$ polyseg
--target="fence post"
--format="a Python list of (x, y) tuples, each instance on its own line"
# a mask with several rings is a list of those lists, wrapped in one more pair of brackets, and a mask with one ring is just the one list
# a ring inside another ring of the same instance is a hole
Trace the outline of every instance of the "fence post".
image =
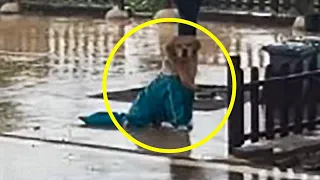
[(279, 0), (271, 0), (271, 9), (275, 11), (277, 14), (279, 11)]
[[(255, 83), (252, 83), (250, 87), (250, 93), (251, 111), (251, 141), (253, 142), (257, 142), (259, 139), (259, 84)], [(253, 82), (257, 82), (259, 79), (259, 71), (257, 67), (252, 67), (251, 70), (251, 83)]]
[[(303, 79), (297, 79), (293, 84), (292, 90), (294, 90), (293, 98), (294, 96), (296, 101), (294, 104), (295, 104), (293, 113), (294, 123), (294, 128), (293, 130), (295, 134), (299, 134), (302, 133), (302, 129), (303, 111), (304, 106), (303, 103)], [(294, 70), (294, 74), (301, 74), (303, 71), (303, 63), (301, 60), (297, 65)]]
[[(280, 136), (283, 137), (288, 135), (289, 130), (288, 126), (289, 122), (289, 99), (287, 98), (291, 98), (293, 97), (289, 97), (290, 92), (290, 88), (289, 86), (290, 84), (288, 79), (284, 78), (279, 84), (280, 85), (279, 90), (280, 91), (279, 94), (281, 95), (280, 108), (279, 107), (280, 113), (280, 125), (281, 127)], [(281, 75), (281, 77), (286, 77), (289, 75), (290, 69), (290, 65), (287, 63), (282, 66), (280, 71)]]
[(291, 1), (289, 0), (283, 0), (283, 9), (286, 11), (290, 10), (291, 5)]
[[(269, 139), (274, 139), (274, 113), (275, 109), (274, 94), (273, 92), (274, 88), (274, 82), (266, 82), (263, 88), (264, 92), (263, 98), (265, 102), (266, 110), (266, 118), (265, 123), (266, 135), (266, 139), (271, 140)], [(273, 71), (272, 65), (268, 65), (266, 68), (265, 79), (270, 79), (268, 78), (272, 77)]]
[(243, 143), (244, 145), (245, 140), (244, 135), (245, 137), (244, 126), (244, 120), (245, 122), (244, 115), (244, 72), (241, 68), (240, 66), (241, 64), (241, 59), (239, 55), (239, 64), (238, 62), (237, 66), (239, 70), (238, 81), (239, 82), (238, 84), (237, 82), (239, 90), (238, 88), (239, 94), (238, 92), (239, 100), (239, 119), (239, 136), (240, 136), (239, 140), (242, 146)]
[(250, 12), (253, 8), (254, 6), (254, 0), (247, 0), (247, 8)]
[(242, 0), (236, 0), (235, 4), (236, 2), (235, 6), (236, 4), (236, 8), (240, 8), (241, 9), (243, 5), (243, 4)]
[[(232, 149), (235, 147), (240, 147), (244, 142), (244, 115), (243, 108), (244, 110), (243, 97), (243, 71), (240, 66), (240, 62), (241, 60), (239, 55), (235, 56), (232, 56), (231, 58), (234, 65), (235, 72), (236, 76), (237, 85), (236, 98), (233, 109), (230, 115), (228, 122), (228, 141), (229, 153), (233, 154), (232, 153)], [(228, 80), (227, 78), (228, 86), (228, 99), (230, 103), (232, 91), (232, 82), (231, 73), (229, 67), (230, 66), (227, 66), (228, 70)]]
[(125, 0), (120, 0), (119, 3), (119, 7), (121, 10), (125, 10)]
[(230, 9), (231, 7), (231, 0), (224, 0), (226, 9)]
[(259, 9), (260, 11), (264, 11), (265, 9), (265, 0), (259, 0)]
[[(317, 105), (316, 101), (317, 93), (315, 77), (314, 76), (310, 76), (308, 79), (308, 84), (309, 86), (308, 91), (307, 116), (308, 122), (310, 123), (308, 126), (308, 130), (314, 130), (316, 125), (315, 122), (317, 114)], [(317, 65), (316, 67), (317, 59), (315, 55), (309, 64), (309, 72), (311, 72), (317, 70)]]

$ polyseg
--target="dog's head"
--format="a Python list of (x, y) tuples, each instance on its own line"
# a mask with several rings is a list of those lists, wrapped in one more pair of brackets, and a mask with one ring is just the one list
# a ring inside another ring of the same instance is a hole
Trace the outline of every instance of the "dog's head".
[(197, 54), (199, 50), (201, 47), (200, 41), (195, 37), (193, 36), (176, 36), (171, 39), (171, 40), (166, 46), (166, 50), (168, 57), (174, 59), (178, 58), (181, 59), (185, 59), (194, 58)]

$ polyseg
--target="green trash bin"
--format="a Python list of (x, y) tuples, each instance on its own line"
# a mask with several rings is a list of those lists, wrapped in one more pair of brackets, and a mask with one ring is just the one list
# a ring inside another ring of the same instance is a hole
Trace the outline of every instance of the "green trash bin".
[(289, 70), (291, 74), (294, 70), (297, 64), (302, 61), (303, 65), (303, 71), (307, 71), (308, 69), (309, 63), (313, 60), (315, 55), (316, 55), (316, 51), (314, 47), (304, 44), (306, 43), (298, 42), (288, 42), (284, 43), (278, 44), (273, 44), (261, 47), (263, 48), (261, 49), (269, 53), (270, 59), (270, 63), (273, 67), (273, 69), (277, 75), (280, 70), (283, 64), (288, 63), (290, 68)]
[[(282, 67), (285, 64), (289, 64), (289, 75), (294, 74), (297, 67), (302, 65), (302, 71), (308, 71), (310, 64), (314, 60), (316, 53), (315, 48), (304, 43), (300, 42), (285, 42), (287, 43), (273, 44), (262, 47), (262, 51), (263, 50), (269, 53), (270, 59), (270, 65), (272, 65), (272, 72), (267, 76), (276, 77), (283, 77)], [(281, 102), (284, 97), (280, 94), (277, 93), (277, 90), (274, 90), (274, 94), (273, 94), (271, 99), (277, 99), (277, 102)], [(262, 94), (262, 98), (263, 104), (267, 98), (268, 100), (265, 89), (263, 87)], [(291, 107), (298, 102), (295, 98), (290, 98), (289, 103)], [(301, 88), (302, 91), (307, 86), (308, 82), (307, 80), (303, 80)], [(296, 91), (292, 91), (287, 93), (287, 95), (292, 96), (297, 96)], [(303, 92), (302, 94), (299, 96), (302, 96)]]
[[(310, 36), (303, 36), (305, 37), (301, 37), (290, 39), (289, 38), (288, 42), (297, 42), (304, 43), (304, 44), (314, 48), (316, 52), (315, 51), (316, 58), (316, 62), (314, 64), (315, 68), (313, 67), (314, 69), (319, 70), (320, 68), (320, 37)], [(316, 77), (315, 79), (314, 77), (316, 83), (314, 85), (316, 89), (320, 89), (320, 78)], [(317, 101), (320, 101), (320, 93), (319, 96), (316, 97)]]

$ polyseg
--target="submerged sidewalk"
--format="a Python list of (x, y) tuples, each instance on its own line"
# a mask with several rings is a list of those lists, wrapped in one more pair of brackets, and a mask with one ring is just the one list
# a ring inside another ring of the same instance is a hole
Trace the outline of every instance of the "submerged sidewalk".
[[(38, 138), (48, 140), (70, 141), (78, 143), (93, 144), (114, 148), (118, 148), (126, 150), (141, 151), (142, 149), (131, 142), (119, 131), (115, 128), (109, 129), (104, 129), (84, 127), (82, 122), (78, 121), (75, 119), (73, 124), (47, 125), (38, 123), (30, 123), (28, 128), (25, 128), (11, 132), (5, 133), (5, 134), (23, 137)], [(225, 110), (221, 110), (216, 112), (199, 113), (195, 112), (194, 129), (190, 134), (167, 132), (151, 129), (146, 129), (139, 132), (129, 133), (134, 137), (144, 143), (161, 148), (175, 148), (184, 147), (199, 141), (208, 135), (220, 122)], [(225, 126), (216, 136), (204, 145), (193, 150), (190, 154), (190, 158), (203, 159), (225, 158), (228, 156), (227, 152), (226, 129)]]
[(35, 141), (18, 140), (0, 137), (0, 143), (1, 147), (0, 152), (1, 157), (0, 170), (0, 179), (30, 180), (33, 179), (41, 180), (56, 179), (85, 179), (90, 180), (111, 179), (120, 180), (124, 179), (141, 180), (145, 179), (152, 180), (168, 179), (173, 180), (186, 180), (197, 179), (208, 180), (212, 179), (219, 180), (242, 180), (253, 179), (260, 180), (268, 178), (270, 180), (283, 179), (281, 180), (298, 179), (303, 179), (314, 180), (319, 179), (319, 175), (309, 175), (302, 173), (294, 173), (291, 171), (281, 172), (275, 168), (257, 168), (239, 165), (229, 165), (218, 163), (213, 163), (202, 161), (195, 161), (174, 159), (144, 155), (115, 151), (102, 150), (68, 145), (59, 145)]
[(170, 179), (175, 180), (198, 179), (208, 180), (213, 178), (219, 180), (224, 180), (228, 179), (229, 174), (227, 166), (220, 165), (216, 169), (203, 167), (188, 166), (178, 162), (172, 162), (170, 159), (125, 153), (69, 146), (64, 146), (38, 142), (34, 141), (20, 141), (10, 139), (0, 138), (0, 143), (1, 147), (0, 152), (1, 157), (0, 170), (0, 179), (31, 180), (35, 179), (39, 180), (60, 179), (87, 179), (98, 180), (102, 179), (119, 180), (124, 180), (128, 179), (137, 180), (152, 180)]

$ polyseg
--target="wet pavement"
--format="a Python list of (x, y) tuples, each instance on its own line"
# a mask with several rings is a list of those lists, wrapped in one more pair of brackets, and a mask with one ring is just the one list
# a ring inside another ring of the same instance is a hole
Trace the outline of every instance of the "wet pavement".
[[(0, 16), (0, 23), (4, 24), (0, 29), (0, 132), (9, 134), (48, 139), (63, 140), (137, 150), (137, 147), (116, 130), (95, 129), (82, 127), (82, 123), (76, 117), (106, 110), (103, 101), (98, 99), (90, 99), (85, 96), (101, 91), (101, 82), (104, 65), (109, 52), (118, 40), (130, 29), (141, 22), (137, 20), (132, 23), (118, 22), (107, 22), (99, 19), (23, 16)], [(160, 68), (162, 54), (160, 48), (174, 31), (175, 24), (147, 27), (130, 37), (118, 51), (109, 71), (108, 84), (108, 89), (112, 90), (145, 85), (154, 77)], [(43, 174), (39, 174), (39, 179), (48, 179), (56, 177), (70, 179), (85, 177), (89, 179), (111, 177), (107, 179), (135, 177), (141, 179), (175, 179), (172, 175), (172, 167), (168, 168), (168, 162), (163, 166), (155, 167), (150, 163), (143, 161), (138, 163), (147, 163), (145, 172), (140, 176), (132, 172), (141, 171), (136, 165), (129, 165), (123, 161), (117, 162), (117, 158), (107, 154), (103, 159), (98, 153), (94, 158), (85, 150), (84, 157), (89, 164), (95, 164), (95, 160), (107, 163), (93, 171), (89, 169), (82, 171), (85, 167), (80, 163), (75, 167), (68, 166), (68, 160), (63, 161), (65, 153), (58, 147), (45, 147), (41, 148), (41, 155), (31, 151), (26, 151), (35, 168), (46, 162), (55, 163), (52, 161), (60, 158), (60, 162), (52, 165), (43, 167)], [(293, 32), (288, 28), (274, 28), (249, 26), (242, 24), (224, 24), (208, 22), (199, 23), (212, 31), (224, 44), (230, 52), (239, 52), (243, 58), (243, 67), (257, 66), (261, 68), (268, 63), (267, 55), (259, 53), (259, 49), (262, 45), (278, 41), (280, 36), (290, 36)], [(222, 109), (217, 111), (205, 112), (194, 112), (195, 129), (188, 135), (174, 134), (165, 134), (166, 141), (159, 140), (159, 132), (151, 131), (138, 132), (133, 136), (145, 143), (151, 143), (160, 148), (186, 145), (197, 142), (209, 134), (220, 122), (226, 110)], [(226, 84), (226, 62), (217, 46), (204, 33), (198, 33), (203, 45), (200, 57), (200, 71), (196, 81), (200, 84)], [(223, 128), (214, 138), (204, 145), (190, 152), (189, 156), (199, 159), (204, 158), (227, 158), (227, 129)], [(8, 163), (18, 155), (22, 157), (21, 150), (26, 146), (6, 143), (1, 156), (8, 153)], [(126, 111), (131, 104), (111, 101), (111, 106), (114, 111)], [(221, 179), (228, 179), (227, 171), (215, 174), (210, 170), (209, 180), (221, 174)], [(28, 163), (30, 160), (17, 161), (4, 170), (19, 169), (19, 163)], [(26, 170), (17, 175), (17, 179), (29, 176), (31, 172)], [(121, 174), (122, 169), (132, 168), (131, 173)], [(4, 179), (12, 179), (15, 175), (7, 172)], [(49, 169), (55, 169), (53, 174), (45, 173)], [(205, 174), (200, 178), (192, 177), (190, 179), (206, 179)], [(113, 172), (112, 163), (118, 164), (113, 168), (120, 168)], [(151, 171), (156, 175), (146, 175)], [(27, 164), (21, 164), (22, 167), (27, 168)], [(176, 179), (186, 179), (182, 178), (178, 174)], [(45, 156), (46, 151), (52, 155)], [(248, 80), (248, 73), (244, 72)], [(67, 169), (78, 168), (73, 171)], [(131, 167), (119, 165), (124, 164)], [(177, 172), (182, 171), (177, 168)], [(18, 152), (9, 154), (13, 151)], [(103, 171), (99, 173), (94, 171)]]
[(197, 180), (195, 179), (207, 180), (211, 179), (220, 180), (287, 180), (291, 179), (312, 180), (320, 179), (320, 176), (294, 173), (292, 171), (282, 172), (276, 169), (259, 169), (241, 166), (230, 166), (213, 163), (195, 162), (184, 160), (177, 160), (161, 157), (157, 157), (120, 152), (70, 146), (66, 145), (55, 145), (33, 141), (20, 141), (0, 138), (1, 146), (0, 153), (2, 160), (0, 171), (0, 179), (9, 179), (22, 180), (35, 179), (39, 180), (58, 179), (115, 179), (120, 180), (129, 178), (134, 180), (139, 179), (158, 180), (162, 179), (175, 180)]

